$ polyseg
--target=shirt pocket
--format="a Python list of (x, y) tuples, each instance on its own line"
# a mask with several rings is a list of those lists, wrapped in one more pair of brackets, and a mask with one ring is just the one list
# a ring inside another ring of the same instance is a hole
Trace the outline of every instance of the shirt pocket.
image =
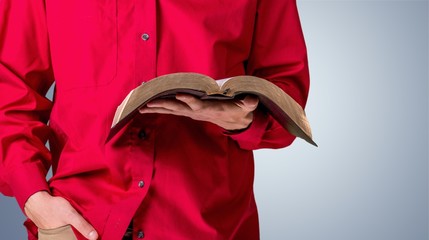
[(97, 87), (109, 84), (116, 77), (117, 69), (118, 44), (117, 9), (117, 0), (74, 0), (72, 1), (46, 1), (47, 18), (53, 68), (56, 80), (56, 84), (57, 90), (63, 91), (68, 90)]

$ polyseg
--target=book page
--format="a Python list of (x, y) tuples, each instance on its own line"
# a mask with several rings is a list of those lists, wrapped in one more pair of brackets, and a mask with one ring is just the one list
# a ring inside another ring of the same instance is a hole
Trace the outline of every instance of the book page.
[(222, 79), (216, 80), (216, 82), (220, 88), (222, 87), (224, 83), (231, 79), (232, 78), (226, 78)]

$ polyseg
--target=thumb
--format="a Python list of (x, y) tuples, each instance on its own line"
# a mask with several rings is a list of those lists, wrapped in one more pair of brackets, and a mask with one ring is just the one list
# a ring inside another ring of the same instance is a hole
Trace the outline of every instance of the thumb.
[(98, 238), (98, 234), (93, 226), (86, 221), (78, 212), (74, 211), (69, 215), (71, 215), (69, 221), (72, 226), (85, 237), (90, 240), (97, 240)]
[(247, 110), (249, 111), (253, 111), (257, 108), (259, 101), (258, 97), (257, 97), (253, 95), (246, 95), (244, 99), (240, 100), (240, 104), (242, 108)]

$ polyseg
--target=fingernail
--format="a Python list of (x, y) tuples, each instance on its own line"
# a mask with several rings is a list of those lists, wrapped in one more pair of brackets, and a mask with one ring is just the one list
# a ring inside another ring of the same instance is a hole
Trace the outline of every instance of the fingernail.
[(184, 100), (189, 99), (192, 97), (188, 95), (176, 95), (176, 99), (180, 100)]
[(94, 240), (98, 238), (96, 238), (97, 236), (95, 235), (97, 235), (95, 231), (91, 231), (88, 235), (88, 237), (90, 240)]

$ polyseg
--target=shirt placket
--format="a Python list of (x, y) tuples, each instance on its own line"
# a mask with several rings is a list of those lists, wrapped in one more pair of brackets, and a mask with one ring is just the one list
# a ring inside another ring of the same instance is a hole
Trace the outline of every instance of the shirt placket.
[[(126, 198), (117, 205), (112, 207), (103, 237), (110, 239), (121, 239), (137, 209), (147, 195), (151, 182), (153, 172), (154, 148), (154, 135), (149, 126), (143, 126), (138, 120), (131, 122), (128, 132), (130, 146), (129, 152), (123, 156), (132, 163), (132, 169), (131, 173), (132, 181), (130, 189)], [(135, 50), (135, 85), (139, 85), (144, 82), (156, 77), (157, 23), (156, 4), (156, 0), (137, 0), (135, 3), (134, 13), (135, 29), (134, 37), (136, 49)], [(133, 239), (139, 239), (144, 238), (145, 234), (142, 228), (133, 229)]]
[[(140, 85), (141, 83), (146, 82), (157, 76), (156, 70), (157, 52), (157, 9), (156, 0), (137, 0), (136, 3), (135, 19), (136, 27), (136, 65), (135, 71), (136, 75), (136, 84)], [(153, 155), (151, 159), (147, 159), (147, 164), (136, 166), (136, 170), (142, 167), (140, 171), (133, 174), (136, 181), (137, 185), (146, 196), (148, 190), (153, 172)], [(138, 158), (139, 152), (146, 157), (148, 152), (153, 152), (154, 148), (153, 143), (153, 136), (150, 140), (148, 134), (151, 129), (140, 129), (137, 133), (137, 138), (141, 141), (141, 145), (136, 148), (136, 158)], [(144, 226), (140, 226), (138, 219), (135, 219), (133, 234), (134, 234), (133, 239), (142, 239), (145, 237)]]
[[(130, 187), (128, 191), (128, 196), (113, 207), (109, 215), (110, 216), (106, 224), (106, 228), (103, 237), (110, 239), (122, 239), (127, 227), (129, 224), (139, 206), (147, 195), (150, 187), (154, 168), (154, 151), (155, 135), (150, 127), (139, 124), (141, 119), (139, 117), (130, 127), (127, 134), (129, 137), (129, 147), (128, 151), (124, 156), (128, 162), (130, 162), (132, 166), (130, 173), (132, 179)], [(142, 227), (137, 229), (133, 229), (133, 239), (138, 239), (143, 238), (144, 235)]]
[[(154, 148), (155, 138), (153, 129), (147, 128), (143, 126), (140, 128), (136, 127), (134, 132), (135, 140), (133, 145), (131, 149), (131, 155), (134, 167), (132, 171), (133, 179), (133, 183), (137, 191), (138, 200), (139, 206), (148, 193), (152, 178), (154, 169)], [(140, 223), (140, 219), (136, 218), (138, 219), (134, 219), (133, 239), (141, 239), (145, 237), (144, 227)]]
[(137, 0), (136, 3), (135, 13), (136, 33), (135, 40), (137, 41), (136, 46), (136, 76), (135, 80), (137, 85), (156, 77), (156, 63), (157, 59), (156, 55), (157, 47), (157, 8), (155, 0)]

